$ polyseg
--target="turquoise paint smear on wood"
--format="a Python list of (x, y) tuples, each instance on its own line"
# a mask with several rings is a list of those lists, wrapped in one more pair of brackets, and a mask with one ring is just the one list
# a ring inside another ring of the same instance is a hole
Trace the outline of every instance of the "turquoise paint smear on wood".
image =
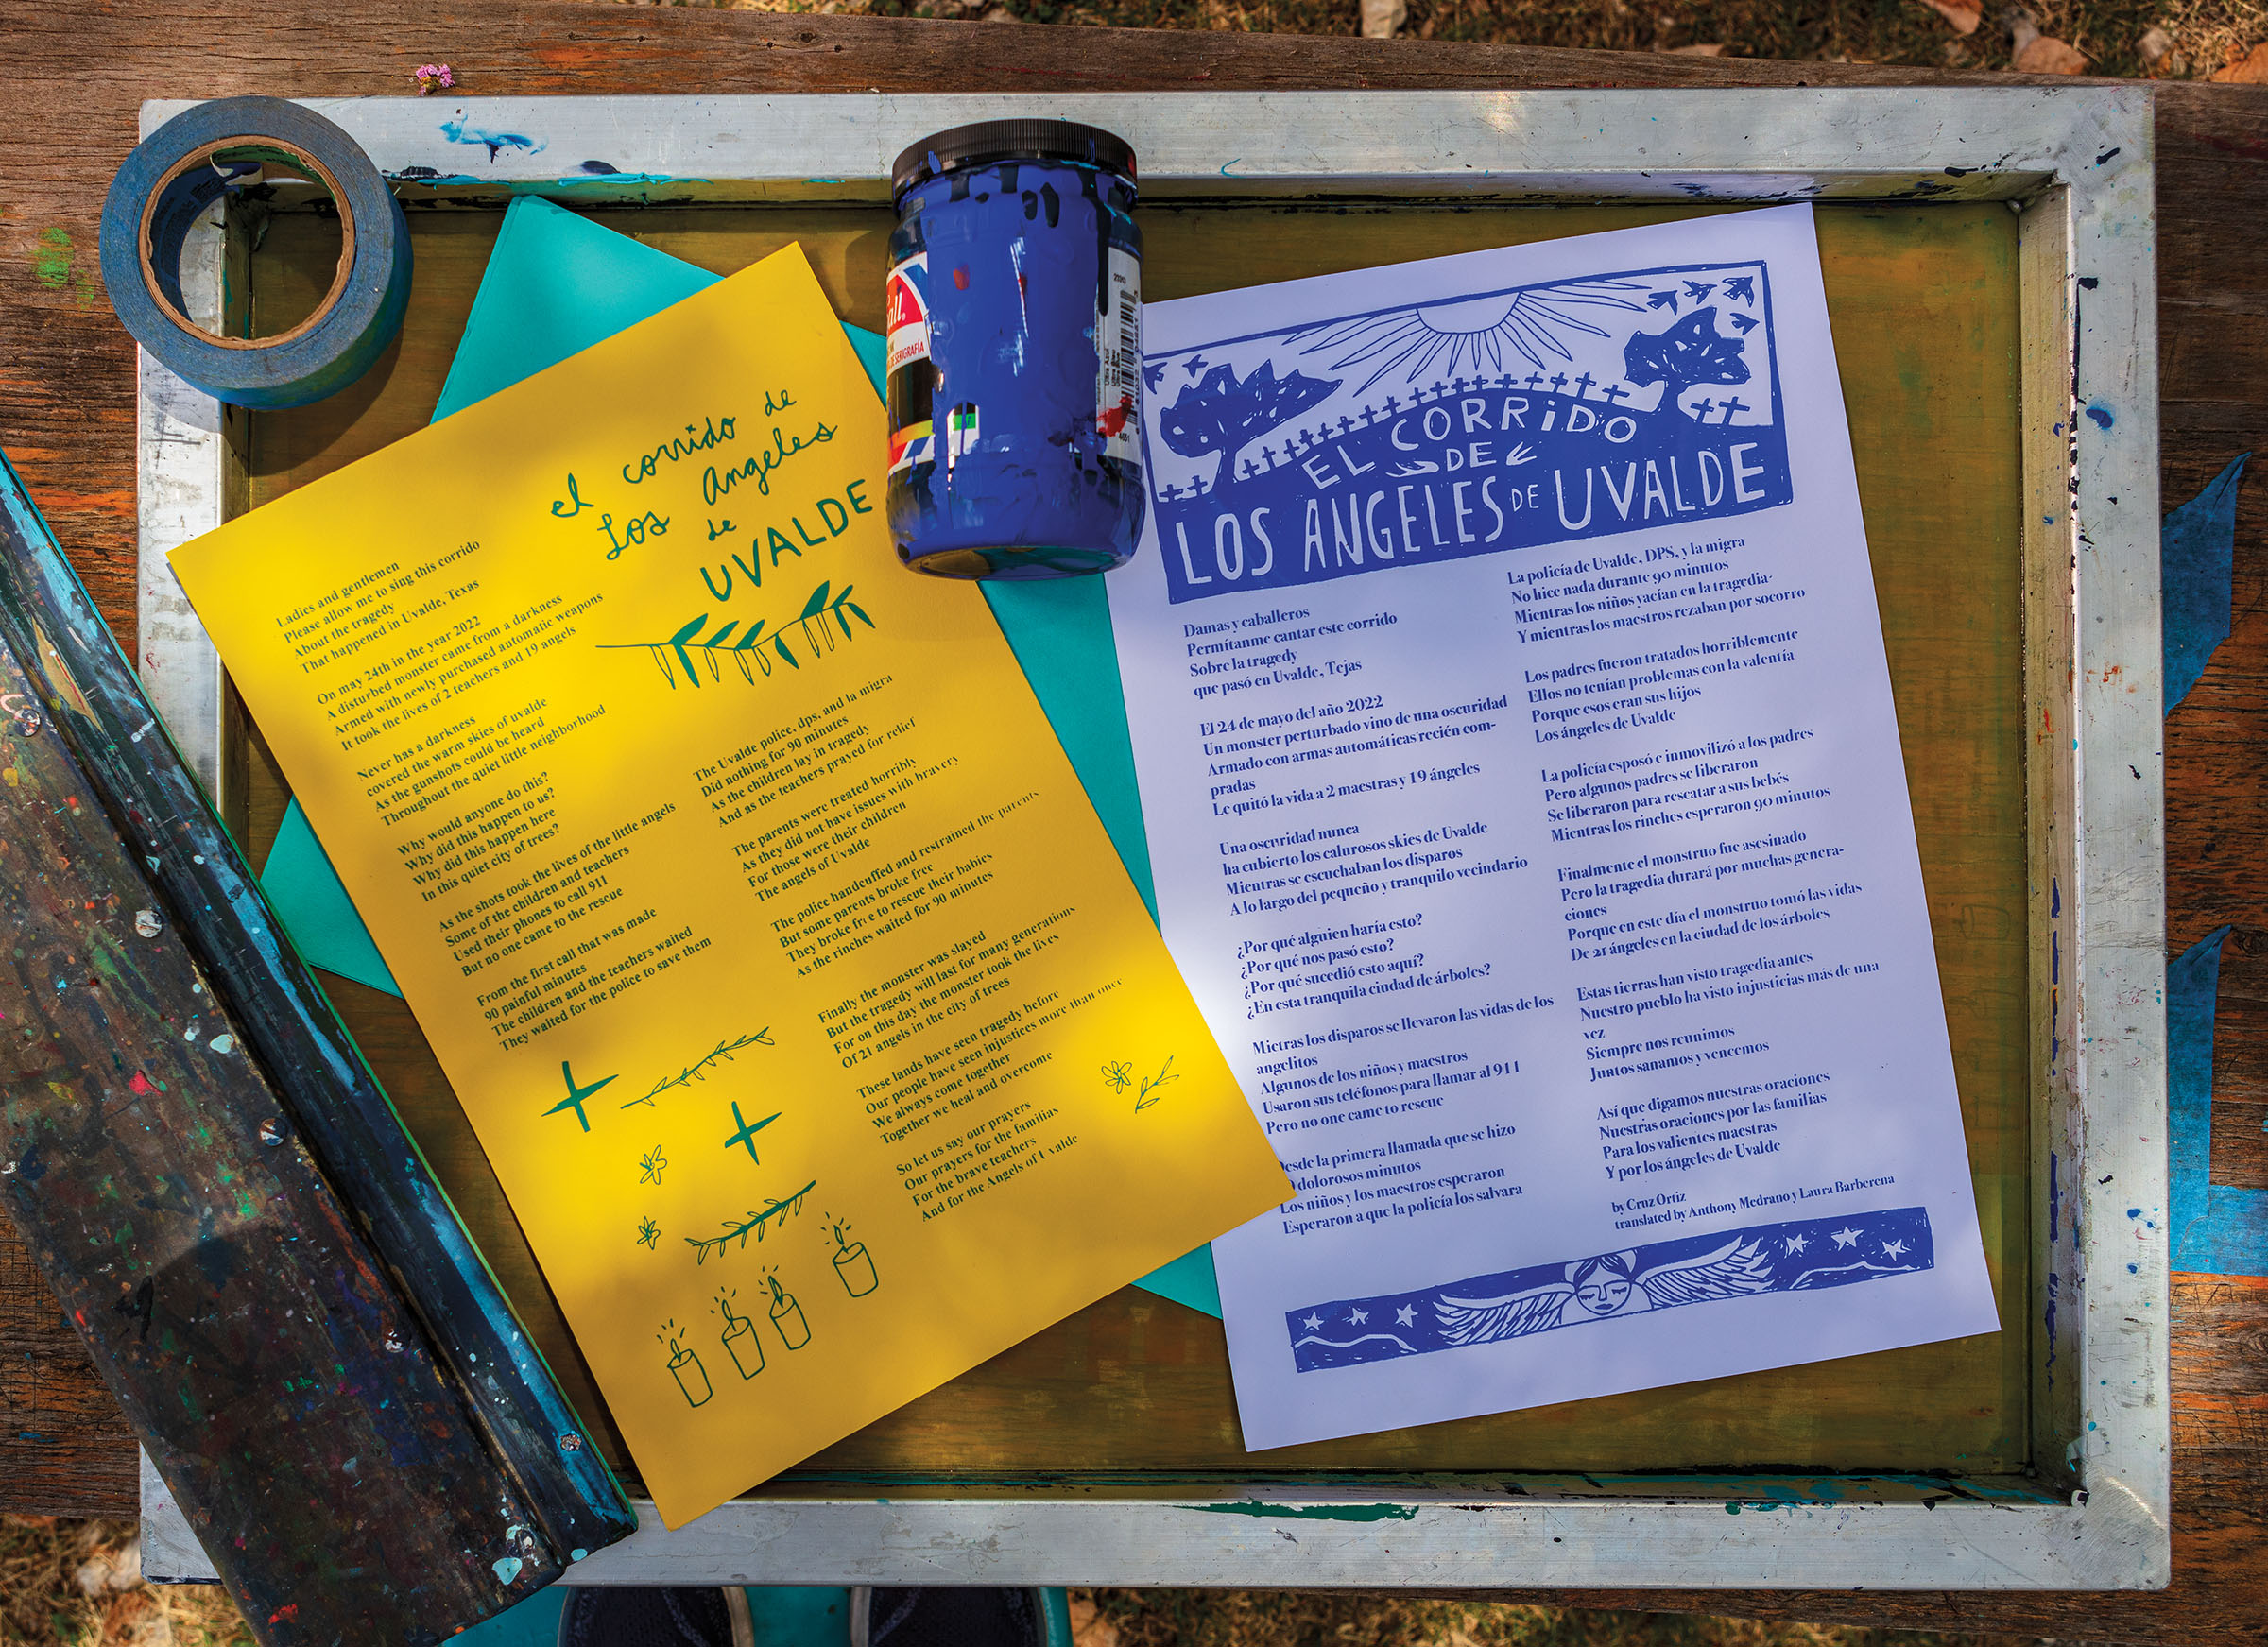
[[(2168, 1033), (2169, 1162), (2172, 1198), (2170, 1267), (2179, 1271), (2250, 1276), (2268, 1275), (2268, 1190), (2218, 1185), (2210, 1182), (2210, 1153), (2214, 1019), (2222, 949), (2231, 928), (2225, 925), (2208, 935), (2168, 968), (2165, 1004)], [(2138, 1208), (2129, 1211), (2129, 1222), (2146, 1226), (2157, 1210)]]
[(2250, 454), (2240, 454), (2193, 499), (2167, 514), (2161, 525), (2161, 621), (2164, 654), (2164, 712), (2170, 715), (2200, 678), (2216, 648), (2231, 632), (2235, 515), (2242, 472)]
[[(438, 421), (712, 285), (719, 277), (531, 196), (509, 207), (433, 417)], [(1099, 577), (985, 587), (992, 610), (1154, 920), (1156, 902), (1118, 670), (1105, 589)], [(270, 902), (308, 963), (396, 995), (400, 994), (322, 849), (294, 801), (260, 879)], [(1222, 1311), (1209, 1245), (1174, 1261), (1137, 1283), (1157, 1294), (1218, 1318)], [(844, 329), (880, 395), (885, 374), (884, 338), (848, 324)]]
[[(2214, 1184), (2210, 1173), (2213, 1048), (2220, 957), (2230, 928), (2224, 924), (2168, 966), (2165, 997), (2168, 1038), (2169, 1263), (2174, 1270), (2214, 1274), (2268, 1275), (2268, 1191)], [(2161, 589), (2165, 713), (2172, 714), (2202, 676), (2217, 647), (2231, 633), (2236, 509), (2249, 452), (2236, 456), (2192, 499), (2166, 515), (2161, 528)], [(2156, 1209), (2134, 1208), (2128, 1220), (2147, 1228)]]

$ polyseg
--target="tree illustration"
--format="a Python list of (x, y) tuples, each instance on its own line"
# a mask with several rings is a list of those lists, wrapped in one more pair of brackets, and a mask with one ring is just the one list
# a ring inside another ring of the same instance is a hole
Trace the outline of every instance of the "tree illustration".
[(1674, 405), (1685, 388), (1697, 384), (1735, 385), (1749, 382), (1751, 373), (1744, 358), (1744, 345), (1741, 339), (1723, 335), (1717, 331), (1715, 307), (1698, 308), (1660, 334), (1633, 334), (1624, 346), (1625, 373), (1630, 381), (1642, 386), (1661, 382), (1664, 386), (1662, 407)]
[(1241, 382), (1228, 365), (1216, 365), (1194, 386), (1185, 388), (1174, 405), (1164, 411), (1160, 420), (1161, 437), (1170, 450), (1188, 458), (1216, 452), (1226, 453), (1222, 472), (1228, 472), (1245, 443), (1276, 428), (1328, 398), (1339, 386), (1337, 381), (1324, 382), (1296, 371), (1279, 380), (1270, 362), (1265, 362)]

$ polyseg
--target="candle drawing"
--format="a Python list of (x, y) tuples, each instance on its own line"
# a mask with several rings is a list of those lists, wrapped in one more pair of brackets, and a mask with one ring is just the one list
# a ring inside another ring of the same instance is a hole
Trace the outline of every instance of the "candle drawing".
[(785, 1291), (775, 1277), (767, 1276), (766, 1280), (772, 1295), (770, 1316), (786, 1347), (792, 1351), (807, 1345), (811, 1335), (803, 1312), (794, 1295)]

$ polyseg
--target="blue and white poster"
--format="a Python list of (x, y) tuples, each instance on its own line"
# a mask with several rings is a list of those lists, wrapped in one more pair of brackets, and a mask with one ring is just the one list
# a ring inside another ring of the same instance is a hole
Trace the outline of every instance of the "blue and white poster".
[(1166, 939), (1300, 1193), (1214, 1244), (1246, 1443), (1256, 1450), (1996, 1331), (1811, 210), (1789, 206), (1151, 304), (1145, 312), (1145, 458), (1152, 493), (1143, 553), (1108, 584)]

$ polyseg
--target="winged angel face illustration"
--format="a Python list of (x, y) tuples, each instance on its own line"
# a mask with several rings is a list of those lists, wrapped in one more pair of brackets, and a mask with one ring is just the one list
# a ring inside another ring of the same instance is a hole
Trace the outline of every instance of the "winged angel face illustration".
[(1443, 1295), (1435, 1304), (1444, 1343), (1456, 1346), (1488, 1343), (1602, 1318), (1635, 1314), (1651, 1309), (1747, 1295), (1772, 1290), (1772, 1261), (1757, 1240), (1735, 1237), (1712, 1252), (1640, 1269), (1634, 1250), (1600, 1255), (1566, 1264), (1562, 1280), (1495, 1298), (1468, 1299)]

